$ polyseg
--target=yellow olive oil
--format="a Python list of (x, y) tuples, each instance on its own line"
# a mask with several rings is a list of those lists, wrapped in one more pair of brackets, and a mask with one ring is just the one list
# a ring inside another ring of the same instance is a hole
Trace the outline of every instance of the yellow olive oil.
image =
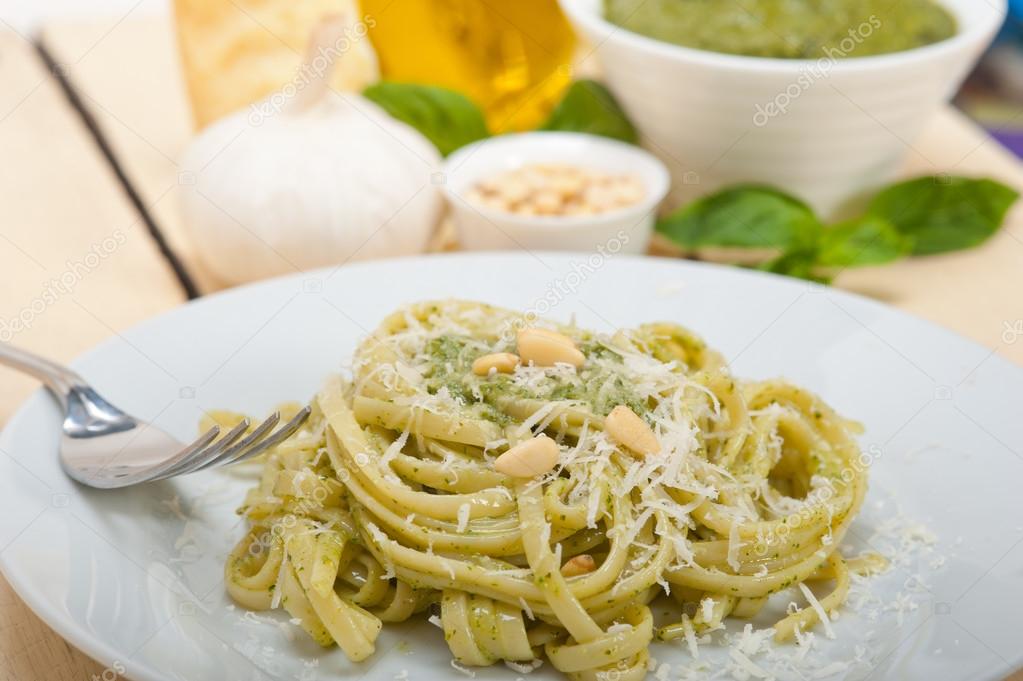
[(490, 128), (495, 132), (533, 128), (542, 123), (570, 81), (574, 44), (572, 29), (558, 7), (557, 0), (361, 0), (364, 19), (370, 27), (370, 37), (377, 51), (383, 77), (391, 80), (443, 86), (461, 92), (483, 108)]

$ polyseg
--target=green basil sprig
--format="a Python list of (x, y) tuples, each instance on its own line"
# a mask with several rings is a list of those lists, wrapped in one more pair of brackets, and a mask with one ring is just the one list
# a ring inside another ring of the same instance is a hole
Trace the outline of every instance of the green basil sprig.
[(943, 176), (919, 178), (897, 184), (882, 191), (870, 203), (868, 212), (886, 220), (901, 233), (914, 239), (913, 254), (929, 255), (978, 246), (998, 230), (1010, 208), (1020, 195), (1017, 191), (993, 180)]
[(841, 269), (891, 262), (909, 254), (924, 255), (977, 246), (997, 231), (1019, 193), (993, 180), (938, 176), (918, 178), (896, 184), (876, 195), (863, 216), (827, 227), (804, 202), (773, 188), (745, 185), (724, 189), (681, 208), (658, 222), (657, 230), (675, 244), (693, 250), (709, 248), (747, 249), (755, 254), (764, 253), (758, 269), (827, 283)]
[(365, 89), (363, 95), (381, 107), (390, 115), (416, 129), (434, 144), (442, 155), (446, 156), (457, 149), (490, 135), (482, 112), (470, 99), (457, 92), (440, 87), (408, 83), (381, 81)]
[(547, 121), (541, 126), (540, 130), (578, 132), (604, 136), (632, 144), (637, 143), (638, 136), (635, 128), (609, 90), (599, 82), (591, 80), (579, 80), (571, 84)]
[(804, 202), (770, 187), (751, 185), (739, 185), (702, 198), (680, 209), (660, 222), (657, 229), (680, 245), (692, 249), (707, 247), (792, 250), (812, 239), (822, 227), (813, 212)]
[[(483, 112), (471, 99), (459, 93), (442, 87), (389, 81), (381, 81), (364, 89), (363, 95), (381, 107), (390, 115), (416, 129), (434, 144), (444, 156), (468, 144), (490, 136)], [(601, 84), (591, 80), (580, 80), (571, 84), (547, 121), (541, 126), (540, 130), (581, 132), (609, 137), (630, 143), (637, 143), (637, 134), (634, 127), (609, 91)]]

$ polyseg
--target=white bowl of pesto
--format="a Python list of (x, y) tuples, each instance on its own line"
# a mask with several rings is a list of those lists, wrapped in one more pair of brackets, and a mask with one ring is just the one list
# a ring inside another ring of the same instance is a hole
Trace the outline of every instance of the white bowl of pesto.
[[(950, 99), (1005, 19), (1006, 0), (913, 0), (893, 3), (882, 0), (826, 0), (786, 3), (787, 11), (797, 8), (786, 24), (779, 0), (709, 3), (702, 0), (559, 0), (578, 32), (592, 45), (607, 82), (640, 131), (645, 145), (667, 163), (675, 180), (670, 203), (677, 204), (726, 185), (742, 182), (764, 182), (795, 193), (826, 215), (836, 215), (893, 178), (907, 153), (924, 124), (940, 105)], [(800, 5), (806, 6), (807, 16), (798, 16)]]

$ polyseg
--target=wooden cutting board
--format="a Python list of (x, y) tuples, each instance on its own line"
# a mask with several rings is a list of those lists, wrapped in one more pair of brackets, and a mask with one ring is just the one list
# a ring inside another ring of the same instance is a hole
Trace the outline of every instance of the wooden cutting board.
[[(176, 204), (180, 170), (176, 161), (190, 136), (191, 127), (169, 21), (130, 13), (86, 22), (47, 24), (38, 36), (107, 146), (108, 159), (29, 41), (12, 33), (0, 34), (0, 151), (5, 161), (0, 189), (0, 322), (24, 317), (29, 323), (15, 334), (12, 342), (65, 361), (136, 322), (182, 302), (187, 292), (149, 231), (155, 228), (177, 255), (199, 292), (210, 292), (222, 287), (197, 258), (201, 244), (193, 243), (183, 231)], [(958, 331), (1019, 364), (1023, 364), (1023, 335), (1014, 334), (1017, 322), (1023, 327), (1023, 207), (1017, 209), (1002, 232), (982, 247), (966, 252), (844, 273), (836, 285), (879, 299)], [(112, 677), (112, 671), (82, 656), (36, 618), (0, 578), (0, 681), (64, 681)], [(940, 172), (989, 175), (1023, 189), (1023, 167), (994, 141), (960, 114), (949, 109), (941, 111), (908, 149), (907, 174)], [(0, 424), (6, 421), (35, 384), (0, 367)], [(96, 266), (77, 266), (95, 247), (104, 252), (88, 260)], [(64, 277), (68, 285), (53, 294), (53, 283)], [(437, 248), (449, 242), (442, 233)]]

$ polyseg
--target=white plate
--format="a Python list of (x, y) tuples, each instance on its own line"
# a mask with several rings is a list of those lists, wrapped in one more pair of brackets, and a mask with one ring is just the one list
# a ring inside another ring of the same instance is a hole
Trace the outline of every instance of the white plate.
[[(852, 526), (855, 544), (906, 544), (901, 565), (867, 583), (878, 603), (868, 602), (836, 621), (837, 641), (819, 640), (800, 667), (806, 678), (837, 660), (861, 659), (833, 678), (998, 680), (1023, 661), (1023, 503), (1018, 493), (1023, 474), (1023, 421), (1020, 417), (1023, 371), (969, 341), (871, 301), (798, 281), (734, 269), (648, 258), (497, 254), (432, 257), (371, 263), (284, 278), (210, 297), (151, 320), (99, 346), (73, 364), (115, 403), (186, 439), (194, 434), (201, 409), (221, 407), (262, 414), (279, 401), (308, 399), (326, 374), (341, 367), (360, 337), (396, 305), (422, 299), (455, 295), (566, 318), (574, 313), (582, 325), (605, 329), (665, 318), (687, 324), (724, 352), (742, 377), (785, 376), (821, 394), (841, 412), (866, 423), (863, 448), (872, 462), (871, 489), (862, 517)], [(59, 412), (41, 391), (18, 412), (0, 438), (0, 566), (13, 587), (50, 626), (104, 665), (139, 681), (393, 678), (405, 669), (413, 681), (453, 676), (441, 632), (425, 622), (385, 628), (375, 656), (363, 664), (349, 664), (337, 649), (322, 651), (281, 616), (249, 616), (230, 606), (222, 588), (222, 559), (242, 530), (232, 513), (250, 482), (232, 473), (214, 472), (123, 491), (96, 491), (73, 485), (57, 467)], [(670, 679), (692, 660), (682, 646), (657, 644), (653, 656), (677, 666)], [(701, 659), (721, 668), (728, 650), (703, 645)], [(513, 679), (521, 675), (500, 666), (478, 671), (478, 678)], [(532, 678), (559, 678), (546, 664)]]

